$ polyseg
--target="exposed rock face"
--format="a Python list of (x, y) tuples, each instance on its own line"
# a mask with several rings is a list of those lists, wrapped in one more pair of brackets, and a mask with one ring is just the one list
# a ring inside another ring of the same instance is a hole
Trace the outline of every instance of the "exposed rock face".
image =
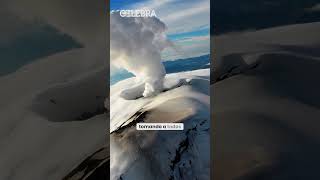
[(110, 161), (107, 148), (105, 147), (100, 149), (93, 154), (87, 158), (78, 166), (73, 170), (66, 176), (62, 179), (65, 180), (89, 180), (108, 179), (109, 177), (109, 170), (108, 172)]

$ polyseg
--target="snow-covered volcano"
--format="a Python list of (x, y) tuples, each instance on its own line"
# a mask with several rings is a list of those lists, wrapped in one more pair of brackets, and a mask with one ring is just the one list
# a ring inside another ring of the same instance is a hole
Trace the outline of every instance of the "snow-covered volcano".
[[(209, 179), (210, 161), (210, 150), (209, 146), (210, 138), (210, 100), (209, 95), (210, 69), (176, 73), (167, 75), (164, 81), (164, 91), (156, 96), (147, 98), (139, 96), (144, 86), (138, 85), (132, 88), (136, 84), (133, 78), (124, 80), (111, 86), (110, 97), (110, 147), (111, 161), (110, 168), (111, 179), (128, 179), (132, 180), (139, 179)], [(137, 122), (154, 123), (172, 123), (177, 122), (184, 123), (184, 131), (137, 131), (135, 126)], [(122, 89), (131, 88), (124, 98)]]

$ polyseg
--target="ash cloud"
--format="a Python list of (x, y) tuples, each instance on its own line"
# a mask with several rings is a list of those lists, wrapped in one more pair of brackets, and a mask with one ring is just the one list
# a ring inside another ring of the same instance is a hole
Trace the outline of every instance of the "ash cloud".
[(162, 91), (163, 87), (163, 82), (166, 72), (161, 60), (161, 51), (168, 47), (172, 47), (172, 44), (166, 37), (165, 33), (166, 29), (166, 25), (156, 17), (121, 17), (119, 12), (115, 12), (110, 15), (110, 49), (111, 65), (119, 68), (123, 68), (134, 74), (138, 79), (144, 83), (144, 89), (142, 95), (145, 97), (152, 96)]

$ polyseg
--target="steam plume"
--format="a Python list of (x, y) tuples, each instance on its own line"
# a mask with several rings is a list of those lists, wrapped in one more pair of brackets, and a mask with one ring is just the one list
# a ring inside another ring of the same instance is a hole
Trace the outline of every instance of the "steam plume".
[(113, 12), (110, 17), (110, 33), (111, 64), (117, 67), (125, 69), (132, 73), (144, 83), (143, 97), (155, 95), (163, 90), (163, 82), (166, 72), (161, 60), (161, 51), (165, 48), (171, 46), (171, 42), (166, 37), (165, 32), (167, 26), (156, 17), (121, 17), (119, 12)]

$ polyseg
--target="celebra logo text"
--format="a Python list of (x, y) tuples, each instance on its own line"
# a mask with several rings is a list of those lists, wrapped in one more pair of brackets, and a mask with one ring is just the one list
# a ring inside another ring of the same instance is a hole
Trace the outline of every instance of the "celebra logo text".
[(156, 17), (156, 15), (155, 10), (142, 9), (140, 10), (120, 10), (120, 16), (123, 17)]

